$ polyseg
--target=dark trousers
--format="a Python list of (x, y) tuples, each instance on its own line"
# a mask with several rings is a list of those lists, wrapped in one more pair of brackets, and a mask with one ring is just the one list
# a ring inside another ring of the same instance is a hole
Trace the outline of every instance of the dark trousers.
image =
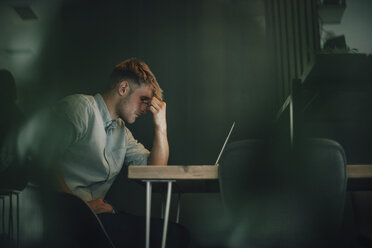
[[(145, 248), (145, 239), (146, 221), (145, 217), (129, 214), (124, 212), (120, 212), (115, 214), (107, 213), (98, 214), (98, 216), (106, 230), (107, 233), (116, 247), (117, 248), (127, 247), (130, 248)], [(186, 248), (189, 244), (189, 232), (182, 226), (176, 223), (168, 222), (166, 248)], [(150, 222), (150, 248), (156, 248), (161, 247), (163, 228), (163, 219), (152, 218)]]

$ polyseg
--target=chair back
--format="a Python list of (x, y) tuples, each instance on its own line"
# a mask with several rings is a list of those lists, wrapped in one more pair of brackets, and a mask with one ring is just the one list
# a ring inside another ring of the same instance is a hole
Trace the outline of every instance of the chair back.
[(233, 226), (229, 242), (231, 247), (329, 247), (331, 242), (336, 242), (342, 222), (347, 180), (345, 155), (341, 146), (334, 141), (323, 139), (309, 139), (300, 143), (292, 150), (286, 150), (276, 146), (270, 145), (262, 140), (245, 140), (229, 143), (220, 164), (219, 177), (222, 197)]

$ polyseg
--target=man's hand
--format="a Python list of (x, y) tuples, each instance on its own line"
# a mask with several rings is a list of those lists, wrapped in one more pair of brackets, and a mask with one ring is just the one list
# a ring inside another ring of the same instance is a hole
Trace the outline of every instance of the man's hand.
[(151, 101), (151, 103), (149, 109), (153, 114), (153, 119), (155, 127), (155, 129), (159, 129), (159, 131), (166, 131), (167, 126), (166, 119), (166, 103), (160, 100), (155, 97), (153, 97)]
[(111, 213), (113, 213), (113, 207), (109, 204), (105, 203), (102, 198), (100, 198), (90, 201), (87, 202), (87, 203), (90, 207), (96, 214), (108, 212)]
[(149, 109), (153, 114), (153, 119), (155, 128), (153, 144), (152, 149), (150, 155), (148, 159), (148, 165), (167, 165), (169, 156), (169, 148), (167, 136), (166, 110), (166, 103), (160, 100), (153, 96)]

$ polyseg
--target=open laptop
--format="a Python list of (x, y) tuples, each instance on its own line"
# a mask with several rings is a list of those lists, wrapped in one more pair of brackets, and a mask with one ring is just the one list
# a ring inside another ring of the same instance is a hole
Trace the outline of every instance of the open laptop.
[(231, 134), (233, 130), (235, 125), (235, 121), (234, 121), (226, 138), (222, 148), (219, 154), (215, 164), (216, 166), (220, 165), (218, 163), (223, 152), (229, 139)]

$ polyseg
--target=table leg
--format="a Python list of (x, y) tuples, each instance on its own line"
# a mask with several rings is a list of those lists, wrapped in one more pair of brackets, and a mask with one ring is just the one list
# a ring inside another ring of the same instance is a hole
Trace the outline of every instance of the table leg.
[(164, 219), (165, 205), (165, 197), (163, 193), (161, 193), (161, 219)]
[(166, 205), (164, 221), (163, 233), (162, 242), (162, 248), (165, 248), (166, 242), (167, 229), (169, 216), (170, 201), (171, 197), (172, 185), (172, 181), (168, 181), (168, 187), (167, 196)]
[(180, 203), (181, 199), (181, 193), (178, 193), (177, 209), (176, 222), (177, 223), (179, 223), (180, 210), (181, 206), (181, 201)]
[(5, 233), (5, 198), (6, 197), (2, 196), (0, 198), (1, 199), (3, 204), (2, 205), (2, 232), (0, 233)]
[(9, 226), (9, 237), (10, 237), (12, 241), (13, 239), (13, 197), (12, 193), (9, 193), (9, 202), (10, 200), (9, 207), (9, 224), (8, 222)]
[(147, 181), (146, 184), (146, 248), (149, 248), (150, 246), (150, 227), (151, 209), (151, 190), (152, 192), (151, 186), (152, 186), (150, 181)]
[(19, 197), (19, 192), (16, 193), (17, 208), (16, 206), (17, 210), (17, 236), (16, 247), (19, 248), (19, 238), (20, 234), (19, 236), (20, 226), (20, 212)]

